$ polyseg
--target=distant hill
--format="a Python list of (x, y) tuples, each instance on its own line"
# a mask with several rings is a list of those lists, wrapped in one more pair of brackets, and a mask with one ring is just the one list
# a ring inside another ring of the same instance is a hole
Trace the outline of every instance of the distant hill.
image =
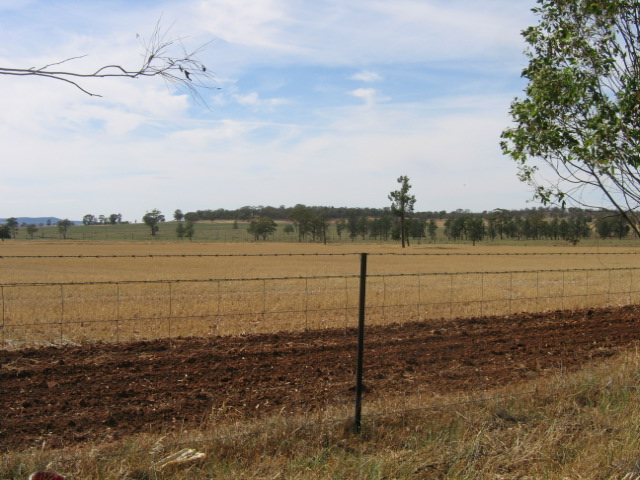
[[(56, 225), (56, 223), (62, 219), (55, 217), (15, 217), (19, 224), (20, 225), (27, 224), (43, 225), (47, 225), (48, 220), (51, 225)], [(0, 224), (6, 223), (7, 218), (0, 218)], [(82, 224), (82, 221), (71, 221), (75, 224)]]

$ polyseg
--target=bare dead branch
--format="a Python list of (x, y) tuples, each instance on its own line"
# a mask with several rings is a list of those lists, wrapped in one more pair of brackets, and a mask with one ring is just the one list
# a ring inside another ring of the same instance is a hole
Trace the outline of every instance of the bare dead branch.
[(214, 75), (202, 62), (198, 57), (211, 42), (205, 44), (190, 52), (183, 45), (183, 38), (168, 38), (169, 30), (163, 30), (159, 19), (148, 41), (137, 35), (143, 48), (142, 62), (139, 68), (131, 69), (118, 64), (105, 65), (93, 72), (85, 73), (56, 69), (52, 68), (86, 57), (86, 55), (76, 56), (50, 63), (41, 67), (21, 68), (0, 67), (0, 75), (27, 76), (36, 76), (65, 82), (70, 84), (89, 96), (101, 97), (101, 95), (91, 92), (79, 83), (80, 79), (89, 78), (127, 77), (133, 79), (145, 77), (160, 77), (167, 83), (178, 89), (188, 91), (192, 97), (206, 105), (200, 93), (200, 89), (219, 89), (213, 85)]

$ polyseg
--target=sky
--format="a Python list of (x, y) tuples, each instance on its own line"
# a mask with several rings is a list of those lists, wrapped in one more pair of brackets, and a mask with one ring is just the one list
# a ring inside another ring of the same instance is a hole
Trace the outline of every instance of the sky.
[(95, 0), (0, 0), (0, 66), (12, 68), (40, 67), (74, 57), (82, 57), (62, 64), (67, 70), (82, 73), (113, 63), (136, 69), (143, 60), (142, 40), (148, 39), (158, 21), (167, 37), (188, 50), (207, 45), (198, 57), (214, 76), (211, 89), (200, 90), (201, 101), (157, 78), (135, 79), (119, 78), (84, 80), (81, 85), (101, 97), (90, 97), (68, 83), (43, 78), (0, 75), (0, 144), (2, 148), (0, 218), (50, 216), (80, 220), (85, 215), (122, 214), (123, 220), (140, 221), (145, 212), (159, 208), (169, 219), (175, 210), (234, 209), (244, 206), (315, 205), (380, 208), (389, 206), (388, 194), (399, 187), (398, 176), (409, 176), (418, 211), (515, 209), (536, 207), (529, 188), (518, 180), (515, 163), (500, 152), (500, 133), (510, 125), (509, 105), (526, 87), (520, 73), (527, 64), (521, 31), (537, 21), (531, 12), (535, 0), (225, 0)]

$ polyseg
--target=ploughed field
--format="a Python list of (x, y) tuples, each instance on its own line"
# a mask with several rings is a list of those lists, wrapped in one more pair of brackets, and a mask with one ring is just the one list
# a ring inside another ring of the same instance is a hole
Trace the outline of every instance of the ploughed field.
[[(159, 433), (174, 429), (196, 428), (223, 418), (249, 418), (272, 413), (302, 413), (353, 401), (357, 337), (355, 329), (326, 329), (311, 331), (252, 335), (170, 339), (123, 343), (103, 343), (80, 346), (44, 347), (0, 351), (0, 449), (8, 450), (39, 446), (61, 447), (87, 442), (105, 442), (139, 432)], [(453, 320), (443, 320), (368, 327), (365, 338), (365, 416), (367, 400), (416, 392), (476, 392), (527, 380), (557, 371), (575, 369), (593, 359), (610, 356), (640, 340), (640, 307), (591, 309)]]

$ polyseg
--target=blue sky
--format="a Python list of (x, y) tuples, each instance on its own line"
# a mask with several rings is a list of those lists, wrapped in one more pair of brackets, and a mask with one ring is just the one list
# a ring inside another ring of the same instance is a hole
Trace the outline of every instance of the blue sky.
[(86, 54), (65, 66), (80, 73), (101, 65), (116, 63), (136, 68), (143, 53), (135, 34), (148, 38), (159, 18), (171, 37), (182, 37), (187, 49), (212, 41), (199, 57), (215, 75), (216, 90), (201, 91), (209, 109), (158, 80), (100, 79), (82, 84), (103, 97), (94, 99), (61, 82), (39, 78), (0, 77), (0, 141), (3, 147), (0, 216), (52, 216), (81, 219), (83, 215), (121, 213), (125, 220), (139, 220), (145, 212), (157, 207), (170, 218), (174, 210), (233, 209), (246, 205), (316, 205), (385, 207), (399, 175), (409, 175), (418, 210), (529, 208), (530, 190), (517, 180), (515, 164), (499, 152), (499, 133), (509, 124), (508, 105), (525, 88), (520, 73), (526, 64), (520, 32), (536, 20), (530, 11), (536, 2), (521, 0), (324, 0), (74, 1), (0, 0), (0, 65), (7, 67), (39, 66)]

